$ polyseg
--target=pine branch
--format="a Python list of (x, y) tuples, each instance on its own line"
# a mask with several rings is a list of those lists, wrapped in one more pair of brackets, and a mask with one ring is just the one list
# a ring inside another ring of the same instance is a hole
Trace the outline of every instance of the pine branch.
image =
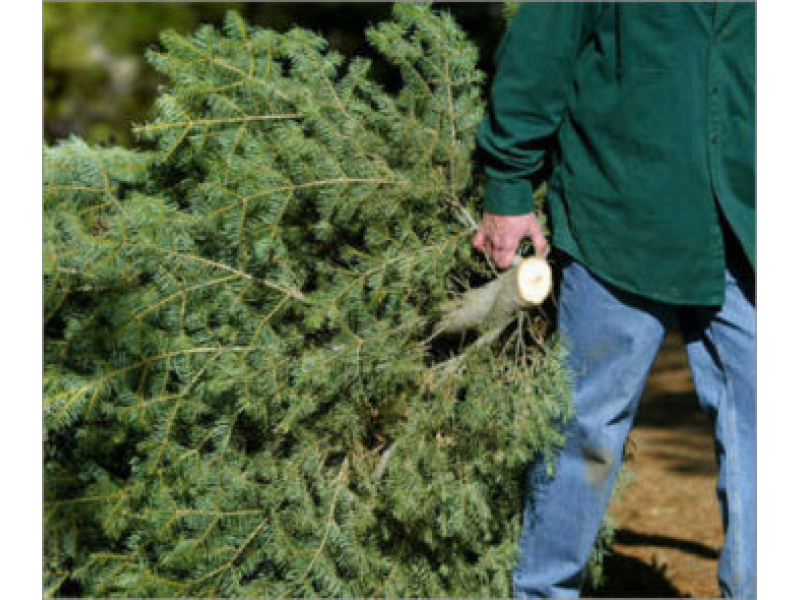
[(134, 129), (157, 145), (157, 152), (94, 147), (75, 138), (45, 150), (45, 381), (47, 585), (54, 595), (66, 585), (87, 596), (290, 596), (294, 595), (450, 597), (468, 595), (506, 597), (516, 539), (520, 473), (532, 455), (552, 453), (561, 438), (554, 426), (567, 415), (569, 392), (557, 342), (537, 337), (537, 323), (509, 296), (509, 280), (468, 247), (482, 195), (482, 174), (471, 173), (475, 131), (484, 107), (476, 51), (451, 18), (427, 5), (397, 3), (390, 21), (368, 29), (376, 60), (399, 68), (399, 86), (388, 92), (375, 82), (367, 59), (343, 60), (320, 35), (300, 29), (282, 33), (252, 27), (231, 13), (222, 32), (206, 25), (191, 36), (163, 34), (163, 50), (147, 56), (166, 79), (151, 121)]

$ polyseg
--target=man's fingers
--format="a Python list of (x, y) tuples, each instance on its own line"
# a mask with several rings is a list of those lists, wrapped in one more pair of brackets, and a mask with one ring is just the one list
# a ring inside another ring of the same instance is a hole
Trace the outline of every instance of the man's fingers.
[(518, 239), (515, 243), (510, 243), (513, 238), (509, 239), (509, 236), (504, 236), (496, 235), (490, 237), (491, 245), (490, 255), (498, 267), (502, 269), (508, 268), (512, 263), (513, 259), (518, 247)]
[(502, 269), (505, 269), (511, 266), (516, 252), (516, 247), (506, 247), (504, 248), (500, 248), (495, 250), (493, 258), (497, 266)]
[(545, 258), (549, 252), (549, 245), (537, 220), (532, 220), (529, 231), (529, 234), (535, 248), (535, 253), (537, 257)]
[(525, 215), (503, 216), (498, 215), (484, 214), (482, 222), (472, 239), (472, 244), (475, 249), (482, 252), (500, 268), (504, 269), (510, 267), (517, 252), (520, 240), (527, 237), (531, 239), (535, 248), (537, 257), (546, 257), (549, 251), (549, 245), (534, 214), (530, 213)]

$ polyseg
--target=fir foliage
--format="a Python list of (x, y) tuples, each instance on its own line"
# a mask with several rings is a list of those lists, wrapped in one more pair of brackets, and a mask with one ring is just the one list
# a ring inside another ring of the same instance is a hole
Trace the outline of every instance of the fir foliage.
[(502, 12), (503, 16), (507, 22), (511, 21), (516, 13), (519, 7), (519, 3), (513, 2), (504, 2), (502, 8)]
[(521, 473), (533, 455), (551, 456), (560, 440), (557, 425), (569, 416), (569, 384), (563, 368), (563, 351), (539, 312), (523, 312), (492, 345), (473, 344), (478, 335), (433, 336), (444, 306), (470, 288), (492, 280), (492, 266), (469, 248), (483, 185), (472, 162), (474, 133), (484, 109), (476, 50), (449, 15), (418, 4), (396, 4), (392, 19), (366, 31), (372, 45), (403, 76), (401, 89), (391, 93), (372, 82), (369, 61), (358, 58), (347, 63), (316, 34), (298, 28), (283, 34), (248, 26), (235, 12), (227, 16), (223, 32), (205, 26), (189, 38), (168, 31), (147, 58), (167, 79), (150, 122), (134, 129), (153, 146), (152, 151), (93, 147), (76, 138), (45, 150), (45, 574), (47, 594), (144, 597), (209, 596), (339, 597), (344, 596), (508, 596), (521, 520)]

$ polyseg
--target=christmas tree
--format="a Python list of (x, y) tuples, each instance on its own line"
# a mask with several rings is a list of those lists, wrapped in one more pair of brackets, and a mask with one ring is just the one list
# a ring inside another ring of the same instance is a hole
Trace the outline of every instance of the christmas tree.
[(147, 58), (170, 82), (161, 90), (152, 122), (134, 128), (151, 149), (95, 148), (75, 138), (46, 149), (44, 202), (45, 348), (45, 578), (48, 593), (99, 596), (360, 596), (508, 596), (521, 520), (522, 472), (533, 456), (552, 458), (560, 440), (559, 425), (569, 417), (569, 382), (563, 368), (563, 352), (542, 309), (475, 312), (475, 299), (497, 283), (495, 270), (469, 244), (478, 217), (483, 181), (473, 162), (475, 130), (484, 110), (476, 50), (449, 15), (418, 4), (396, 4), (392, 19), (366, 30), (371, 45), (399, 73), (400, 89), (388, 90), (373, 81), (368, 59), (346, 61), (314, 33), (296, 28), (283, 34), (250, 26), (231, 12), (222, 33), (207, 25), (188, 38), (168, 31)]

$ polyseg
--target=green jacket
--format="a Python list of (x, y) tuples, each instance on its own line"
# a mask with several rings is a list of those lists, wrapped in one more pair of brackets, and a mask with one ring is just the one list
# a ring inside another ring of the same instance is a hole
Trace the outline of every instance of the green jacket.
[(567, 252), (597, 275), (623, 289), (669, 303), (715, 305), (723, 303), (725, 258), (720, 211), (741, 243), (752, 266), (755, 261), (755, 184), (754, 165), (755, 119), (755, 4), (719, 3), (532, 3), (521, 5), (501, 41), (495, 57), (497, 70), (491, 89), (490, 107), (478, 130), (477, 141), (487, 177), (484, 207), (487, 212), (505, 215), (528, 213), (533, 208), (532, 189), (545, 180), (555, 246)]

